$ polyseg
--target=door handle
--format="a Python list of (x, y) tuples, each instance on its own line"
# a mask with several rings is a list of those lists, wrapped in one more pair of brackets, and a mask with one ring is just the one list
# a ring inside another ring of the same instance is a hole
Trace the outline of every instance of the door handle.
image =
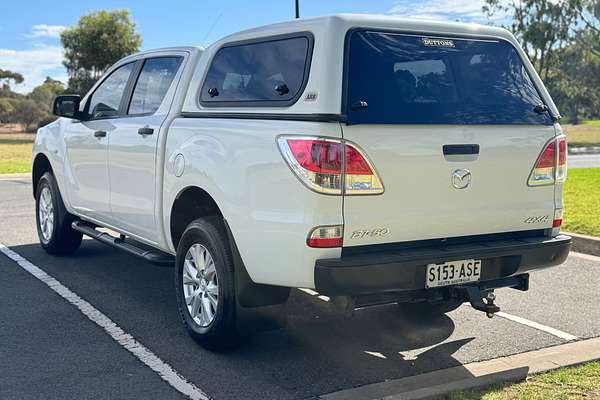
[(443, 145), (443, 155), (474, 155), (479, 154), (479, 144), (457, 144), (455, 145)]
[(154, 129), (146, 127), (138, 129), (138, 134), (145, 136), (146, 135), (150, 135), (154, 133)]
[(95, 137), (98, 138), (106, 137), (107, 136), (107, 132), (105, 131), (95, 131), (94, 134)]

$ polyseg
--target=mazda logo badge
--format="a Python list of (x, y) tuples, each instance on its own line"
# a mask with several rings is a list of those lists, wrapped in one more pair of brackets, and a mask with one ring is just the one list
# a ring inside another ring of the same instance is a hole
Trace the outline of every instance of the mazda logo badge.
[(453, 171), (451, 179), (453, 187), (457, 189), (464, 189), (468, 187), (470, 183), (471, 179), (471, 174), (469, 170), (465, 169), (458, 169)]

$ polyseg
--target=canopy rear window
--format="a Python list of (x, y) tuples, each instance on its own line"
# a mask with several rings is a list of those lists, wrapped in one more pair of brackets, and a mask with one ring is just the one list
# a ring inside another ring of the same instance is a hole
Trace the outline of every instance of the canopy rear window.
[(349, 35), (346, 78), (346, 111), (349, 123), (394, 124), (553, 124), (549, 114), (534, 112), (534, 106), (544, 104), (515, 48), (507, 42), (503, 41), (450, 38), (367, 31), (354, 31)]

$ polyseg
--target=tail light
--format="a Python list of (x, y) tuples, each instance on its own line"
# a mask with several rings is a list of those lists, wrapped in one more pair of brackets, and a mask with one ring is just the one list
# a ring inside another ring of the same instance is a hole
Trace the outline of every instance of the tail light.
[(560, 137), (556, 140), (558, 140), (558, 157), (556, 177), (556, 182), (565, 182), (567, 175), (567, 142), (566, 137)]
[(355, 144), (336, 139), (294, 136), (278, 137), (278, 145), (284, 158), (297, 177), (307, 186), (316, 192), (335, 195), (376, 194), (383, 193), (384, 189), (380, 179), (369, 161), (362, 151)]
[(535, 186), (550, 185), (559, 182), (565, 182), (567, 173), (567, 146), (566, 137), (562, 136), (547, 143), (537, 160), (535, 165), (529, 177), (528, 186)]
[(562, 226), (563, 213), (563, 209), (561, 208), (560, 208), (555, 209), (555, 210), (552, 228), (560, 228), (561, 224)]
[(550, 231), (550, 236), (553, 237), (557, 236), (560, 232), (560, 228), (562, 224), (563, 216), (563, 209), (561, 208), (556, 208), (554, 214), (553, 222), (552, 224), (552, 228)]
[(341, 247), (343, 243), (343, 225), (336, 225), (334, 226), (323, 226), (314, 228), (309, 234), (307, 241), (307, 246), (315, 248), (324, 248)]

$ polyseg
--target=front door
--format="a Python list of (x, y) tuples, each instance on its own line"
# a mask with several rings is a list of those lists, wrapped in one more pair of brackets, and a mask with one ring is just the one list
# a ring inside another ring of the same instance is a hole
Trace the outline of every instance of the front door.
[(70, 203), (79, 215), (85, 216), (102, 221), (108, 221), (110, 217), (110, 192), (108, 170), (108, 146), (110, 135), (116, 128), (116, 122), (119, 118), (119, 111), (126, 87), (134, 67), (134, 63), (129, 63), (118, 68), (108, 75), (101, 84), (97, 87), (89, 98), (85, 108), (86, 118), (82, 121), (70, 120), (64, 131), (68, 159), (66, 175), (70, 182), (67, 186)]

